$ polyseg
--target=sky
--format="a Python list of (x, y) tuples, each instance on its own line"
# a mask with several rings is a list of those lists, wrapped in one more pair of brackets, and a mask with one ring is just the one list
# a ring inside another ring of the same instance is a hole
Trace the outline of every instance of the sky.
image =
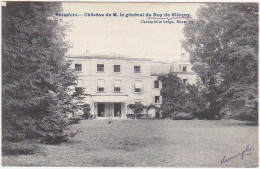
[[(175, 21), (175, 24), (161, 23), (156, 23), (152, 24), (148, 23), (141, 23), (141, 21), (153, 20), (160, 21), (167, 21), (163, 15), (166, 13), (190, 14), (192, 18), (196, 18), (196, 12), (199, 8), (201, 4), (197, 3), (97, 3), (75, 2), (63, 2), (63, 13), (68, 13), (82, 15), (77, 17), (63, 17), (63, 20), (71, 24), (71, 28), (67, 32), (67, 39), (73, 47), (69, 50), (69, 55), (110, 55), (108, 56), (119, 55), (124, 57), (145, 58), (150, 58), (156, 61), (161, 61), (170, 62), (178, 60), (182, 60), (181, 53), (186, 51), (182, 49), (180, 40), (186, 39), (185, 38), (182, 31), (185, 23), (176, 23), (177, 19), (172, 19), (169, 21)], [(85, 13), (95, 13), (104, 14), (108, 13), (127, 14), (143, 14), (150, 13), (152, 18), (160, 18), (158, 19), (149, 19), (146, 16), (142, 17), (121, 17), (92, 17), (84, 16)], [(161, 16), (153, 16), (154, 13), (159, 14), (164, 14)], [(181, 21), (185, 21), (187, 19), (180, 19)]]

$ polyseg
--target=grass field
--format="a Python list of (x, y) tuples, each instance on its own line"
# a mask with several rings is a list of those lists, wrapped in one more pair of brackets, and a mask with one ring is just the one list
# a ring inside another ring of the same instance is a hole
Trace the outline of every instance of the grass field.
[[(114, 120), (109, 125), (107, 120), (84, 120), (79, 124), (73, 126), (73, 130), (82, 130), (79, 134), (74, 137), (72, 142), (59, 145), (41, 145), (41, 151), (33, 155), (7, 156), (2, 156), (2, 166), (83, 166), (87, 167), (96, 166), (128, 166), (143, 167), (147, 166), (160, 167), (258, 167), (258, 127), (247, 123), (232, 120), (206, 121), (195, 120), (189, 121), (157, 120)], [(244, 156), (243, 161), (240, 155), (223, 164), (220, 164), (224, 156), (229, 157), (235, 156), (245, 150), (248, 144), (252, 149), (251, 154)]]

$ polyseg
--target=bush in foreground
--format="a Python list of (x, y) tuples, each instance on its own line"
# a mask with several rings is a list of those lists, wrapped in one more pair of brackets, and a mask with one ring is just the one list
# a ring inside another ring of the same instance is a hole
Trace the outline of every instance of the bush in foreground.
[(13, 155), (26, 154), (24, 155), (34, 154), (38, 148), (36, 144), (29, 142), (24, 141), (22, 142), (13, 142), (15, 143), (9, 142), (3, 142), (2, 147), (2, 155)]
[(173, 120), (192, 120), (193, 118), (191, 114), (183, 112), (175, 112), (171, 118)]

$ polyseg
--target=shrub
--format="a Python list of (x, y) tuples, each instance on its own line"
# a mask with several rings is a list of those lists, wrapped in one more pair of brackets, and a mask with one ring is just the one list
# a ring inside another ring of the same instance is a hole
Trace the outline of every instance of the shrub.
[(139, 118), (143, 115), (140, 114), (145, 110), (145, 106), (141, 103), (137, 103), (133, 104), (129, 104), (128, 106), (132, 111), (133, 109), (134, 115), (135, 118)]
[(35, 153), (35, 152), (38, 148), (36, 144), (34, 143), (29, 142), (25, 141), (21, 142), (13, 142), (15, 143), (9, 142), (3, 142), (2, 147), (2, 154), (5, 155), (13, 155), (26, 154), (26, 155)]
[(69, 118), (69, 125), (76, 124), (81, 123), (79, 122), (83, 119), (80, 117), (71, 117), (73, 118)]
[(91, 115), (90, 112), (91, 109), (89, 104), (84, 104), (83, 107), (83, 112), (84, 112), (83, 116), (85, 119), (89, 119)]
[(192, 120), (193, 118), (191, 114), (183, 112), (175, 112), (171, 118), (173, 119), (171, 120)]

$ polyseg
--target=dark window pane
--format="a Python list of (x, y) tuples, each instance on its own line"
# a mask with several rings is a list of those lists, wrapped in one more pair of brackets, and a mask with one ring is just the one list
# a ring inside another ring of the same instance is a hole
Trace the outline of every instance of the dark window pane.
[(154, 81), (154, 88), (159, 88), (159, 81)]
[(104, 88), (100, 87), (98, 87), (98, 91), (104, 91)]
[(120, 92), (121, 88), (119, 87), (114, 87), (114, 91), (116, 92)]
[(114, 65), (114, 72), (120, 72), (120, 65)]
[(75, 64), (75, 71), (79, 72), (82, 71), (82, 64)]
[(183, 72), (186, 72), (187, 70), (187, 66), (183, 66)]
[(141, 69), (141, 67), (139, 66), (134, 66), (134, 73), (140, 73)]
[(75, 91), (78, 92), (80, 92), (84, 89), (81, 87), (75, 87)]
[(160, 101), (160, 96), (155, 96), (155, 103), (159, 103)]
[(135, 88), (135, 92), (141, 92), (141, 89), (139, 88)]
[(187, 84), (188, 79), (183, 79), (183, 84)]
[(100, 72), (104, 72), (104, 64), (97, 64), (97, 71)]

